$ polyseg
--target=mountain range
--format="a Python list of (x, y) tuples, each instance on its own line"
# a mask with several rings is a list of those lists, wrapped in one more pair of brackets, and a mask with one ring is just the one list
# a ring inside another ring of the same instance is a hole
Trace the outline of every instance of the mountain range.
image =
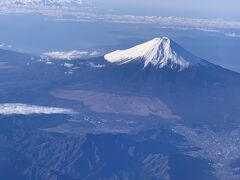
[(149, 41), (125, 50), (118, 50), (99, 57), (69, 60), (46, 59), (36, 56), (4, 50), (0, 50), (0, 103), (21, 103), (21, 107), (28, 107), (23, 104), (45, 107), (55, 107), (66, 108), (76, 113), (68, 114), (0, 114), (0, 143), (0, 177), (11, 179), (61, 179), (65, 180), (90, 179), (170, 179), (178, 180), (189, 179), (221, 179), (239, 179), (240, 155), (239, 138), (240, 132), (238, 119), (240, 115), (240, 74), (211, 63), (192, 54), (168, 37), (158, 37)]

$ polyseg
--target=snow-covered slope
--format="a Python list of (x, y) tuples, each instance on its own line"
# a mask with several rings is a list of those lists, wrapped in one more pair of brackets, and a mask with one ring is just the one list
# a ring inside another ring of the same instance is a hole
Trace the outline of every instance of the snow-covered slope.
[(118, 50), (111, 53), (105, 55), (104, 57), (108, 62), (118, 64), (120, 65), (134, 61), (143, 61), (144, 65), (143, 68), (145, 68), (150, 65), (151, 65), (157, 68), (170, 67), (171, 69), (175, 69), (180, 71), (185, 69), (192, 65), (199, 65), (201, 64), (206, 66), (207, 62), (193, 55), (189, 52), (181, 47), (173, 41), (170, 39), (166, 37), (162, 37), (162, 38), (159, 37), (152, 40), (129, 49), (125, 50)]

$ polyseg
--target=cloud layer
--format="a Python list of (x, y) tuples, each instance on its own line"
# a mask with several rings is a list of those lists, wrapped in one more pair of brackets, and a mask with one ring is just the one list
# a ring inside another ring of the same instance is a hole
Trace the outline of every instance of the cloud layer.
[(80, 5), (84, 4), (85, 0), (0, 0), (0, 5), (11, 6), (43, 6), (64, 6), (75, 5)]
[(16, 103), (8, 103), (4, 104), (0, 104), (0, 115), (22, 115), (39, 114), (74, 114), (74, 111), (70, 109), (59, 108), (55, 107), (49, 107), (41, 106), (31, 105)]
[(43, 53), (41, 56), (41, 58), (45, 60), (52, 59), (66, 60), (70, 60), (82, 58), (86, 58), (91, 57), (98, 56), (100, 53), (96, 51), (90, 52), (86, 51), (82, 51), (75, 50), (71, 51), (55, 51)]
[(228, 37), (235, 38), (240, 38), (240, 34), (232, 33), (226, 33), (227, 38)]
[[(23, 13), (39, 13), (45, 15), (54, 17), (59, 20), (78, 21), (102, 21), (122, 23), (128, 23), (151, 24), (158, 25), (162, 27), (192, 28), (197, 29), (203, 30), (228, 29), (240, 29), (240, 21), (232, 21), (217, 19), (206, 19), (190, 18), (170, 16), (147, 16), (125, 15), (118, 15), (111, 13), (107, 14), (101, 13), (97, 13), (95, 5), (88, 5), (93, 3), (88, 0), (11, 0), (13, 1), (5, 0), (0, 0), (0, 14)], [(64, 17), (74, 17), (69, 19)]]
[[(240, 29), (240, 21), (229, 21), (217, 19), (218, 20), (202, 19), (192, 18), (188, 18), (169, 16), (168, 17), (162, 16), (146, 16), (124, 15), (103, 14), (87, 13), (82, 13), (80, 12), (75, 15), (76, 16), (75, 20), (84, 21), (91, 21), (95, 20), (100, 21), (114, 22), (123, 23), (129, 23), (150, 24), (154, 24), (159, 25), (163, 27), (171, 27), (188, 28), (201, 29), (205, 30), (214, 29)], [(61, 19), (63, 20), (67, 20), (69, 19)], [(74, 20), (75, 19), (71, 19), (69, 20)]]

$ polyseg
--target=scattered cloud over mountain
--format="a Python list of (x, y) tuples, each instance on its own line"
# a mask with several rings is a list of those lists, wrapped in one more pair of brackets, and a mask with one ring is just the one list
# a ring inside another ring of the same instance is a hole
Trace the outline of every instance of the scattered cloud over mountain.
[(74, 114), (74, 111), (70, 109), (59, 108), (55, 107), (49, 107), (41, 106), (31, 105), (16, 103), (8, 103), (4, 104), (0, 104), (0, 115), (10, 115), (17, 114), (21, 115), (38, 114)]
[(82, 51), (75, 50), (71, 51), (55, 51), (43, 53), (41, 56), (41, 58), (46, 60), (47, 59), (51, 59), (68, 60), (77, 59), (81, 58), (85, 58), (97, 56), (100, 54), (98, 51), (89, 52), (87, 51)]
[(240, 34), (232, 33), (227, 33), (226, 36), (234, 38), (240, 38)]

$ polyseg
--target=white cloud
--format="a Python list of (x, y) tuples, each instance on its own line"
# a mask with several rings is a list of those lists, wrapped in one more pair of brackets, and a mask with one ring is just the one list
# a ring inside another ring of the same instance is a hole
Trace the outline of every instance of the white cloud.
[(180, 27), (201, 29), (207, 31), (205, 30), (210, 30), (215, 31), (213, 30), (218, 29), (233, 28), (240, 29), (240, 21), (236, 21), (216, 20), (204, 19), (188, 18), (169, 16), (170, 17), (158, 16), (145, 16), (123, 15), (102, 14), (87, 13), (79, 13), (76, 15), (76, 19), (83, 20), (90, 20), (88, 21), (95, 20), (106, 21), (122, 23), (129, 23), (150, 24), (154, 24), (159, 25), (165, 27)]
[(82, 12), (78, 12), (73, 14), (75, 18), (62, 18), (65, 16), (59, 16), (55, 18), (55, 20), (62, 21), (77, 21), (81, 22), (92, 21), (103, 21), (107, 22), (124, 23), (148, 24), (151, 24), (156, 25), (163, 28), (172, 28), (189, 29), (193, 29), (210, 32), (217, 32), (221, 29), (240, 29), (240, 21), (230, 21), (218, 19), (207, 19), (187, 18), (183, 17), (165, 16), (145, 16), (125, 15), (103, 14), (92, 13)]
[(95, 68), (101, 68), (105, 67), (105, 65), (99, 64), (95, 64), (91, 62), (89, 63), (90, 67)]
[[(59, 19), (56, 20), (81, 21), (103, 21), (121, 23), (128, 23), (151, 24), (158, 25), (162, 27), (192, 28), (201, 30), (206, 31), (213, 31), (220, 29), (240, 29), (240, 21), (231, 21), (219, 19), (203, 19), (191, 18), (168, 16), (169, 17), (161, 16), (146, 16), (126, 15), (104, 14), (95, 13), (96, 8), (93, 2), (89, 0), (11, 0), (13, 1), (0, 0), (0, 14), (5, 14), (28, 13), (37, 13), (51, 17), (55, 17)], [(71, 19), (65, 19), (65, 17), (75, 17)], [(68, 7), (66, 8), (60, 8), (62, 7)]]
[(92, 56), (99, 56), (100, 54), (100, 52), (96, 51), (91, 52), (89, 55)]
[(234, 38), (240, 38), (240, 35), (235, 33), (226, 33), (226, 36)]
[(84, 56), (88, 55), (88, 52), (86, 51), (79, 51), (76, 50), (72, 51), (68, 51), (70, 52), (62, 51), (57, 51), (47, 52), (42, 54), (43, 57), (46, 57), (54, 59), (69, 60), (80, 58), (84, 57)]
[(26, 13), (38, 13), (43, 15), (54, 16), (60, 16), (63, 14), (62, 13), (75, 11), (78, 10), (86, 10), (91, 9), (92, 5), (93, 6), (91, 1), (87, 0), (0, 0), (0, 14), (5, 14), (3, 15), (21, 13), (19, 14)]
[(0, 5), (5, 6), (37, 6), (66, 6), (81, 5), (85, 3), (85, 0), (0, 0)]
[(71, 68), (75, 65), (68, 63), (64, 63), (64, 67), (69, 68)]
[(41, 106), (31, 105), (16, 103), (7, 103), (5, 104), (0, 104), (0, 115), (12, 115), (16, 114), (21, 115), (38, 114), (73, 114), (76, 112), (72, 111), (74, 110), (61, 108), (55, 107), (49, 107)]
[(86, 51), (82, 51), (75, 50), (71, 51), (55, 51), (43, 53), (41, 56), (41, 58), (45, 60), (52, 59), (66, 60), (70, 60), (82, 58), (86, 58), (91, 57), (98, 56), (100, 53), (96, 51), (90, 52)]
[(0, 41), (0, 48), (11, 48), (12, 46), (8, 44), (4, 43), (1, 43)]

